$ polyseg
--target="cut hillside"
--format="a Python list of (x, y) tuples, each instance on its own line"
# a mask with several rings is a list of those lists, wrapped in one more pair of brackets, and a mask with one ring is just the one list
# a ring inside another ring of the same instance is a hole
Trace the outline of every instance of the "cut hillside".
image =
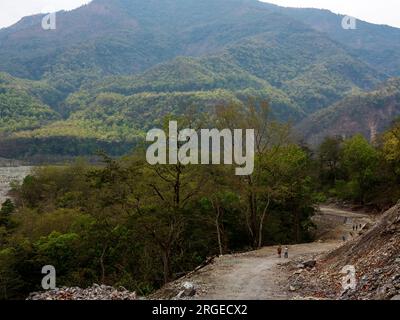
[[(397, 205), (384, 213), (379, 223), (369, 230), (368, 225), (361, 231), (362, 235), (328, 254), (317, 262), (317, 267), (311, 271), (293, 275), (289, 281), (297, 288), (302, 288), (297, 294), (321, 298), (340, 299), (386, 299), (392, 299), (400, 294), (400, 200)], [(354, 266), (356, 270), (357, 285), (355, 290), (348, 289), (344, 291), (341, 285), (344, 275), (340, 271), (346, 266)]]

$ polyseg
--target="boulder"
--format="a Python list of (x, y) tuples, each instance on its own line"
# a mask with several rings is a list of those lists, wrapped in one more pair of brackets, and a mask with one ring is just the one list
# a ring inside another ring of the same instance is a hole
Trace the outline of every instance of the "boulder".
[(315, 261), (317, 260), (310, 260), (303, 263), (303, 264), (305, 268), (307, 268), (311, 269), (315, 267), (317, 262)]

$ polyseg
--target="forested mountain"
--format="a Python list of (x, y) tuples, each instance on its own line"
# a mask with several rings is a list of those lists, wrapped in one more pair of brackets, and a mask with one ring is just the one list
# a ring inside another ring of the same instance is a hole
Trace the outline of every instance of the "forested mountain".
[[(7, 111), (7, 125), (0, 121), (0, 132), (5, 132), (0, 151), (2, 156), (28, 156), (35, 153), (55, 153), (51, 141), (69, 141), (67, 145), (83, 144), (74, 154), (93, 152), (84, 143), (130, 144), (147, 129), (158, 124), (166, 114), (182, 114), (189, 108), (198, 112), (209, 110), (217, 103), (232, 102), (242, 103), (249, 97), (257, 97), (270, 101), (274, 116), (281, 120), (298, 122), (316, 111), (328, 107), (353, 92), (369, 91), (391, 76), (400, 74), (400, 57), (398, 53), (400, 30), (361, 22), (356, 30), (342, 30), (341, 17), (326, 11), (284, 8), (253, 0), (96, 0), (76, 10), (57, 13), (57, 30), (42, 30), (41, 25), (43, 15), (26, 17), (12, 27), (0, 30), (0, 70), (16, 77), (30, 80), (14, 80), (23, 82), (33, 100), (26, 100), (24, 105), (18, 104), (24, 111), (14, 115)], [(37, 113), (36, 101), (43, 104), (52, 113), (46, 116)], [(15, 102), (3, 96), (8, 106), (1, 105), (0, 112), (5, 113)], [(37, 86), (46, 87), (46, 97), (34, 93)], [(71, 153), (69, 147), (61, 151), (57, 145), (57, 153)], [(22, 147), (15, 151), (16, 145), (31, 145), (28, 149)], [(20, 121), (25, 112), (30, 114)]]
[(342, 23), (343, 15), (337, 15), (327, 10), (295, 8), (283, 8), (273, 5), (269, 5), (271, 9), (275, 9), (276, 11), (301, 21), (314, 29), (326, 34), (332, 39), (340, 43), (349, 48), (352, 54), (390, 76), (400, 76), (400, 34), (399, 29), (385, 25), (377, 25), (365, 22), (366, 21), (356, 20), (356, 30), (348, 30), (342, 28)]
[(49, 105), (53, 104), (60, 93), (44, 82), (17, 79), (10, 76), (8, 74), (0, 73), (0, 136), (15, 131), (26, 129), (33, 129), (41, 126), (47, 123), (58, 119), (58, 115)]
[(333, 136), (349, 137), (356, 133), (361, 133), (367, 138), (371, 140), (376, 140), (377, 134), (382, 132), (387, 129), (396, 118), (400, 117), (400, 78), (394, 78), (389, 80), (376, 90), (366, 93), (360, 93), (352, 94), (330, 107), (322, 110), (312, 115), (301, 123), (297, 129), (306, 139), (309, 143), (314, 145), (320, 143), (324, 137)]

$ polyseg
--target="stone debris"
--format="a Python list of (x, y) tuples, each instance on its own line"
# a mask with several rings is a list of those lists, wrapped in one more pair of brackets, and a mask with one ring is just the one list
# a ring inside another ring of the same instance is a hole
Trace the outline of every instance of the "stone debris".
[(313, 269), (316, 265), (317, 261), (315, 260), (310, 260), (303, 263), (304, 268)]
[(183, 285), (184, 291), (184, 295), (190, 297), (195, 295), (196, 293), (196, 289), (193, 283), (189, 282), (185, 282)]
[(77, 287), (73, 287), (67, 288), (65, 287), (47, 291), (31, 293), (27, 299), (28, 300), (137, 300), (138, 298), (135, 292), (131, 292), (122, 287), (117, 289), (109, 286), (103, 285), (99, 285), (95, 284), (91, 287), (86, 289), (82, 289)]
[(191, 297), (195, 296), (196, 292), (196, 288), (194, 284), (190, 282), (184, 282), (182, 286), (182, 290), (180, 291), (176, 297), (176, 299), (182, 299)]

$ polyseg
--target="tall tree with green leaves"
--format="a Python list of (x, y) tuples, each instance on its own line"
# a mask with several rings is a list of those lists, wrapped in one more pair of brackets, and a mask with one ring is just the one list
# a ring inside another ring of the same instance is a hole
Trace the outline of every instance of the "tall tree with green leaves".
[(350, 190), (358, 201), (364, 204), (366, 201), (366, 196), (376, 180), (375, 172), (378, 162), (379, 156), (377, 151), (368, 141), (368, 140), (361, 135), (357, 135), (352, 138), (344, 142), (342, 154), (342, 163), (350, 180), (348, 184)]
[(342, 144), (343, 140), (339, 137), (327, 137), (322, 143), (319, 147), (318, 152), (318, 158), (320, 166), (320, 177), (323, 183), (328, 183), (330, 187), (334, 186), (338, 177), (340, 173), (340, 160)]

